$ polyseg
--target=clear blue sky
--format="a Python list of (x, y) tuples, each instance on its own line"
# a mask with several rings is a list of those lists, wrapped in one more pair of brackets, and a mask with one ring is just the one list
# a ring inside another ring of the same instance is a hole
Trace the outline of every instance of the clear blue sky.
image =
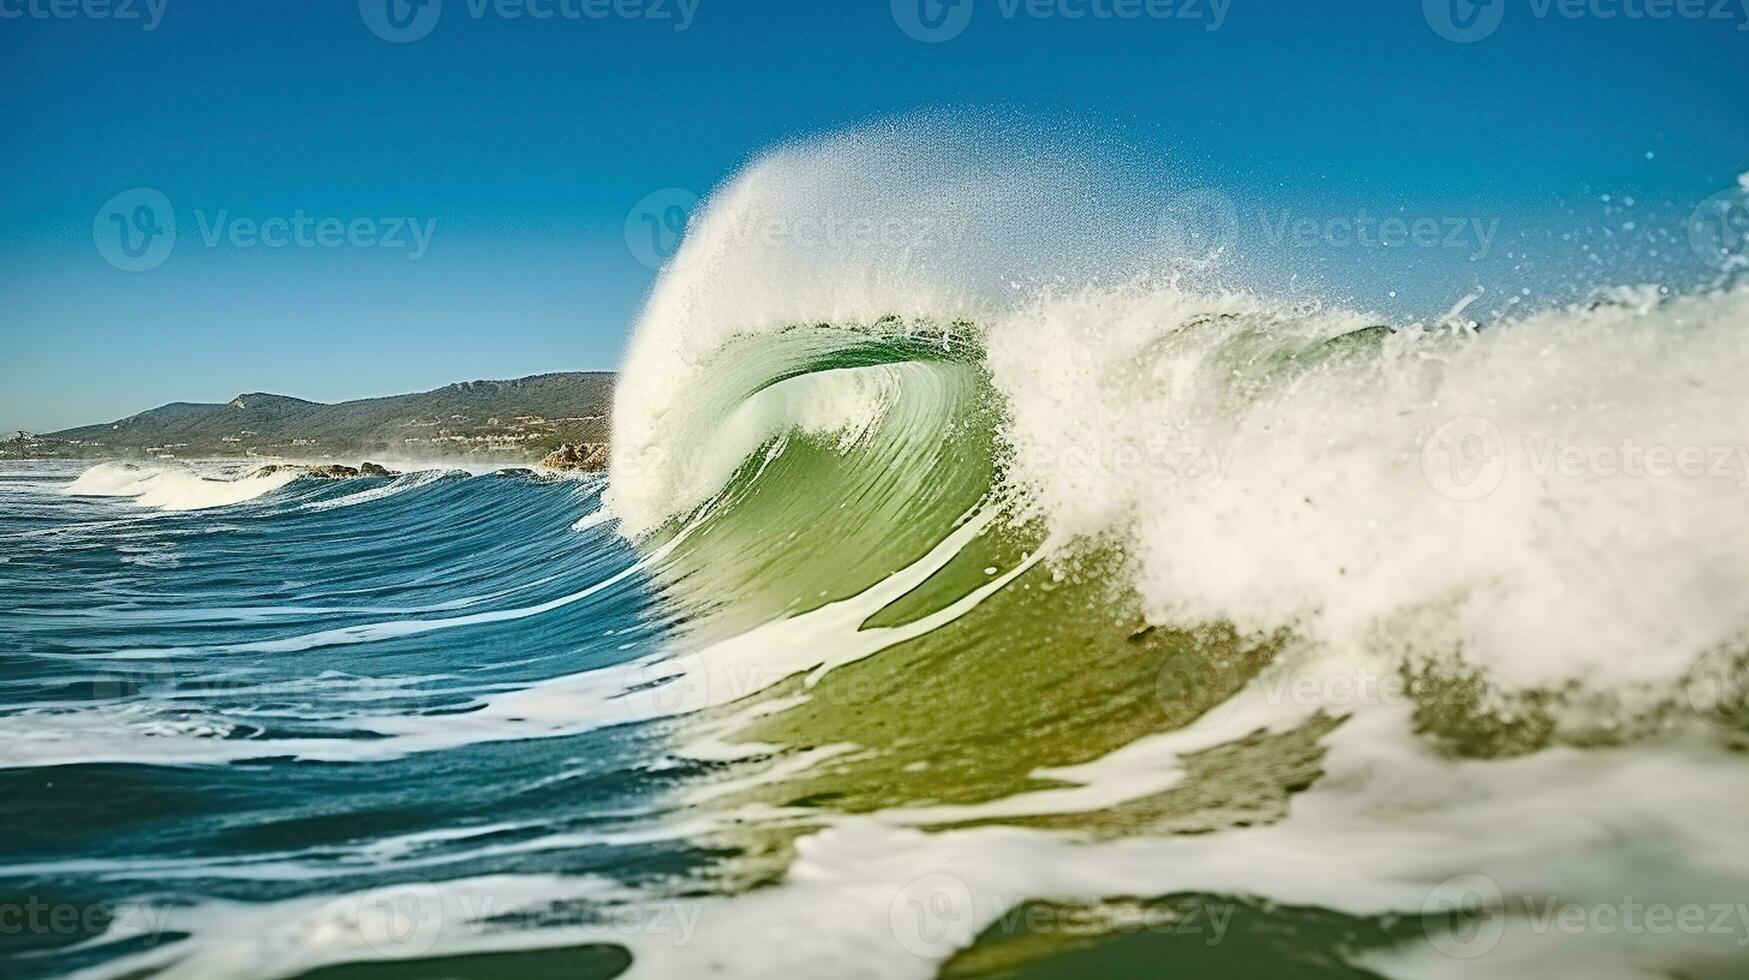
[[(614, 366), (652, 274), (625, 246), (626, 214), (647, 194), (672, 185), (707, 191), (763, 146), (881, 116), (939, 107), (987, 108), (1106, 132), (1142, 153), (1188, 162), (1237, 200), (1321, 215), (1374, 211), (1502, 218), (1492, 276), (1572, 230), (1598, 246), (1633, 233), (1602, 195), (1638, 197), (1646, 215), (1681, 214), (1749, 168), (1749, 20), (1731, 1), (1734, 20), (1602, 18), (1622, 0), (1575, 19), (1509, 0), (1497, 30), (1473, 44), (1445, 39), (1412, 0), (1233, 0), (1212, 32), (1208, 0), (1196, 0), (1201, 19), (1003, 16), (1006, 0), (974, 0), (963, 33), (927, 44), (902, 31), (890, 0), (698, 0), (693, 20), (514, 18), (452, 0), (424, 38), (392, 44), (369, 30), (358, 0), (163, 0), (161, 23), (42, 15), (55, 0), (0, 0), (0, 331), (0, 426), (40, 431), (114, 418), (171, 400), (220, 400), (258, 389), (328, 400), (421, 389), (465, 379)], [(206, 247), (193, 214), (291, 218), (300, 209), (310, 217), (436, 219), (427, 255), (410, 262), (408, 249)], [(1349, 250), (1325, 259), (1319, 274), (1360, 303), (1388, 309), (1386, 284), (1431, 307), (1455, 299), (1471, 276), (1450, 252)], [(173, 202), (179, 226), (175, 252), (150, 272), (118, 271), (94, 247), (93, 224), (106, 200), (137, 186), (157, 189)]]

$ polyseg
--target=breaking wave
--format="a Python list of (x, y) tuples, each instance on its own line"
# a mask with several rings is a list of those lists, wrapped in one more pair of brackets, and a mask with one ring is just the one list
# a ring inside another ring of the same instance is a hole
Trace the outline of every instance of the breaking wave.
[[(897, 928), (858, 900), (873, 875), (901, 894), (945, 873), (918, 901), (947, 905), (938, 939), (901, 944), (936, 963), (961, 963), (983, 928), (1019, 899), (1095, 903), (1123, 895), (1216, 892), (1319, 905), (1361, 917), (1436, 909), (1449, 882), (1470, 874), (1524, 903), (1645, 891), (1634, 849), (1578, 861), (1572, 822), (1603, 821), (1635, 841), (1710, 838), (1749, 783), (1736, 747), (1749, 645), (1748, 405), (1735, 390), (1749, 363), (1749, 291), (1729, 282), (1687, 292), (1653, 285), (1599, 290), (1588, 302), (1536, 310), (1512, 301), (1485, 326), (1464, 310), (1409, 321), (1224, 285), (1218, 256), (1192, 253), (1071, 162), (901, 127), (878, 127), (771, 153), (710, 198), (647, 304), (620, 382), (609, 503), (632, 541), (680, 545), (654, 575), (698, 647), (659, 677), (699, 723), (710, 752), (760, 756), (712, 803), (759, 807), (802, 825), (732, 838), (790, 861), (785, 895), (749, 909), (740, 934), (785, 929), (780, 916), (843, 900), (846, 945)], [(1595, 939), (1577, 954), (1512, 918), (1509, 973), (1580, 961), (1609, 973), (1710, 968), (1738, 956), (1721, 937)], [(1663, 900), (1741, 890), (1742, 865), (1709, 845), (1672, 856)], [(846, 227), (957, 228), (947, 240), (900, 248), (786, 233), (819, 213)], [(1452, 965), (1436, 948), (1350, 956), (1400, 975), (1438, 975)], [(1631, 800), (1625, 786), (1654, 757), (1672, 766), (1660, 787), (1683, 805)], [(1137, 840), (1114, 864), (1057, 843), (1050, 833)], [(1228, 865), (1232, 849), (1257, 845), (1276, 857), (1244, 872)], [(1309, 856), (1349, 850), (1368, 840), (1365, 867)], [(1163, 864), (1132, 875), (1120, 863), (1153, 853)]]
[(283, 487), (302, 475), (298, 469), (287, 467), (274, 468), (267, 472), (226, 477), (201, 474), (191, 467), (171, 464), (156, 465), (116, 462), (97, 464), (84, 472), (66, 488), (66, 493), (73, 496), (130, 497), (143, 506), (171, 511), (194, 510), (233, 505), (256, 499)]

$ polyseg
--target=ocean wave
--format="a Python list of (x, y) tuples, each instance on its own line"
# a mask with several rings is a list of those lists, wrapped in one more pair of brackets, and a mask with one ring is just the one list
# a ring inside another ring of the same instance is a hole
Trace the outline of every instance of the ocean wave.
[[(965, 469), (984, 469), (1014, 523), (1034, 522), (1068, 545), (1052, 561), (1065, 568), (1084, 550), (1119, 549), (1123, 579), (1151, 624), (1184, 627), (1220, 622), (1257, 637), (1284, 629), (1321, 646), (1368, 651), (1388, 670), (1408, 659), (1450, 659), (1514, 689), (1550, 689), (1577, 682), (1662, 698), (1701, 657), (1746, 637), (1749, 601), (1724, 584), (1749, 578), (1749, 526), (1737, 504), (1749, 480), (1749, 409), (1732, 382), (1749, 368), (1749, 288), (1679, 294), (1653, 286), (1613, 289), (1584, 305), (1518, 313), (1481, 331), (1464, 315), (1395, 323), (1339, 307), (1189, 283), (1181, 267), (1151, 251), (1155, 271), (1129, 274), (1113, 259), (1092, 276), (1017, 248), (1041, 227), (1121, 243), (1104, 210), (1065, 205), (1061, 186), (1042, 192), (1057, 161), (1015, 158), (922, 130), (877, 127), (767, 155), (712, 197), (649, 301), (620, 384), (609, 505), (633, 539), (717, 499), (735, 498), (754, 458), (763, 472), (793, 436), (824, 438), (843, 467), (935, 468), (937, 459), (912, 460), (927, 439), (946, 439)], [(782, 226), (821, 210), (845, 221), (954, 216), (973, 231), (940, 247), (893, 255), (856, 242), (748, 243), (737, 229)], [(834, 494), (839, 486), (787, 483), (788, 492)]]
[(190, 467), (164, 464), (100, 463), (87, 470), (66, 487), (65, 493), (75, 496), (130, 497), (143, 506), (169, 511), (197, 510), (235, 505), (256, 499), (288, 485), (301, 475), (296, 469), (278, 468), (271, 472), (227, 478), (205, 476)]
[[(237, 778), (245, 767), (316, 780), (325, 793), (383, 779), (386, 837), (372, 846), (347, 827), (342, 855), (273, 849), (263, 867), (213, 871), (216, 880), (326, 882), (252, 902), (193, 899), (173, 915), (189, 939), (106, 961), (91, 974), (277, 975), (374, 956), (372, 911), (409, 907), (460, 923), (423, 950), (445, 956), (601, 941), (630, 954), (629, 976), (836, 976), (852, 958), (868, 977), (977, 976), (1094, 948), (1097, 930), (989, 949), (1020, 911), (1205, 895), (1292, 937), (1284, 971), (1313, 961), (1404, 976), (1455, 975), (1479, 947), (1451, 911), (1475, 889), (1496, 896), (1491, 968), (1619, 976), (1720, 974), (1741, 961), (1740, 936), (1715, 932), (1564, 932), (1533, 927), (1545, 903), (1730, 903), (1746, 889), (1742, 704), (1749, 524), (1742, 512), (1746, 290), (1636, 287), (1478, 324), (1461, 302), (1446, 315), (1403, 321), (1228, 282), (1199, 258), (1157, 248), (1123, 190), (1064, 154), (1017, 154), (1008, 142), (884, 124), (770, 153), (713, 196), (649, 299), (617, 388), (610, 478), (450, 480), (413, 476), (357, 491), (295, 489), (258, 524), (290, 553), (286, 586), (225, 622), (210, 595), (176, 615), (124, 618), (114, 634), (69, 642), (64, 615), (25, 618), (56, 643), (56, 684), (71, 663), (170, 670), (160, 696), (68, 705), (55, 686), (3, 720), (12, 767), (123, 761)], [(549, 835), (499, 841), (481, 827), (537, 826), (624, 790), (644, 824), (564, 834), (580, 848), (682, 837), (698, 855), (661, 854), (611, 888), (570, 864), (556, 877), (520, 873)], [(546, 929), (601, 896), (623, 901), (698, 900), (697, 936)], [(822, 213), (842, 222), (948, 220), (948, 239), (896, 248), (747, 234)], [(186, 549), (176, 581), (224, 589), (259, 575), (247, 551)], [(403, 813), (404, 771), (441, 781), (468, 805), (439, 827)], [(143, 498), (159, 474), (97, 467), (74, 486)], [(531, 817), (520, 809), (581, 771), (576, 791)], [(468, 916), (493, 893), (517, 903), (519, 917)], [(432, 873), (404, 903), (394, 871)], [(170, 875), (216, 891), (197, 862)]]
[[(871, 949), (893, 929), (882, 902), (929, 875), (949, 875), (969, 897), (949, 935), (910, 953), (945, 964), (1013, 901), (1201, 891), (1316, 904), (1359, 917), (1417, 912), (1451, 878), (1470, 872), (1513, 894), (1626, 894), (1638, 879), (1632, 849), (1589, 857), (1584, 882), (1561, 872), (1574, 823), (1615, 822), (1619, 797), (1661, 757), (1682, 812), (1653, 803), (1627, 819), (1637, 840), (1714, 834), (1743, 777), (1731, 749), (1749, 626), (1749, 522), (1742, 513), (1749, 411), (1734, 381), (1749, 368), (1749, 289), (1611, 288), (1584, 304), (1536, 309), (1515, 302), (1484, 327), (1459, 304), (1448, 315), (1402, 320), (1226, 284), (1169, 256), (1103, 263), (1096, 276), (1004, 247), (1042, 224), (1122, 246), (1134, 233), (1037, 195), (1052, 167), (875, 128), (758, 159), (708, 202), (646, 306), (619, 385), (609, 502), (625, 536), (647, 548), (691, 534), (652, 575), (684, 622), (681, 655), (652, 669), (641, 695), (692, 716), (687, 751), (730, 762), (735, 776), (698, 792), (695, 805), (788, 817), (715, 839), (794, 862), (786, 890), (731, 906), (718, 946), (655, 953), (648, 976), (710, 962), (769, 972), (736, 937), (779, 934), (800, 909), (840, 908), (835, 949)], [(974, 233), (940, 251), (752, 243), (735, 233), (825, 211), (845, 222), (958, 210)], [(1689, 968), (1729, 952), (1716, 937), (1600, 939), (1581, 955), (1598, 969)], [(1672, 861), (1668, 896), (1725, 894), (1746, 876), (1700, 847)], [(1520, 966), (1581, 954), (1524, 934), (1511, 954)], [(1376, 955), (1396, 975), (1438, 973), (1439, 959)], [(1240, 868), (1241, 838), (1269, 841), (1269, 866)], [(1064, 853), (1052, 832), (1127, 843)], [(1523, 849), (1496, 846), (1497, 827), (1522, 830)], [(1158, 865), (1130, 876), (1160, 834)], [(805, 974), (822, 962), (806, 950), (789, 967)], [(885, 960), (874, 975), (925, 975)]]
[(387, 499), (428, 485), (451, 476), (453, 471), (430, 469), (397, 475), (385, 483), (378, 483), (339, 497), (311, 502), (303, 505), (307, 509), (317, 511), (332, 510)]

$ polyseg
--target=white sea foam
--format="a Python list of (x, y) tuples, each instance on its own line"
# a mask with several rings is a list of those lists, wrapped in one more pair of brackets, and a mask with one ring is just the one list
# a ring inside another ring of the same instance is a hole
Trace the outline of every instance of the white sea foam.
[(85, 471), (66, 488), (66, 493), (73, 496), (131, 497), (140, 505), (170, 511), (194, 510), (233, 505), (255, 499), (289, 484), (299, 476), (299, 471), (291, 468), (279, 468), (270, 473), (224, 478), (203, 475), (190, 467), (172, 464), (100, 463)]
[(1365, 323), (1349, 313), (1280, 309), (1256, 297), (1154, 289), (1084, 291), (1038, 301), (998, 323), (990, 338), (990, 366), (1008, 405), (1014, 479), (1055, 532), (1073, 536), (1115, 537), (1132, 552), (1152, 620), (1174, 623), (1225, 621), (1259, 632), (1292, 625), (1305, 637), (1334, 648), (1454, 653), (1509, 685), (1546, 687), (1583, 679), (1624, 689), (1679, 678), (1702, 654), (1745, 634), (1749, 607), (1749, 410), (1737, 381), (1749, 373), (1749, 290), (1659, 301), (1654, 292), (1590, 309), (1552, 311), (1473, 336), (1408, 328), (1351, 359), (1317, 352), (1318, 344)]
[[(638, 902), (638, 895), (611, 881), (596, 876), (495, 875), (435, 883), (412, 877), (366, 891), (265, 902), (205, 901), (194, 904), (150, 903), (122, 906), (102, 942), (147, 935), (146, 950), (72, 975), (90, 979), (148, 974), (170, 978), (269, 978), (294, 976), (325, 966), (375, 959), (416, 959), (457, 954), (615, 942), (627, 936), (666, 930), (676, 939), (690, 936), (697, 923), (695, 909), (676, 901)], [(533, 931), (494, 928), (493, 917), (533, 916), (562, 903), (587, 903), (606, 910), (605, 924), (579, 923)], [(159, 945), (155, 941), (164, 933), (187, 933), (190, 939)], [(612, 912), (629, 907), (616, 921)]]
[[(1296, 797), (1289, 818), (1267, 826), (1192, 836), (1132, 837), (1101, 843), (1010, 826), (927, 833), (896, 826), (891, 814), (847, 820), (801, 841), (783, 885), (710, 905), (701, 917), (697, 942), (678, 948), (641, 944), (629, 978), (683, 976), (706, 965), (724, 977), (833, 976), (836, 963), (857, 962), (862, 977), (925, 980), (992, 923), (1028, 899), (1091, 903), (1114, 896), (1196, 892), (1331, 909), (1358, 916), (1433, 916), (1421, 935), (1391, 949), (1349, 956), (1395, 977), (1467, 975), (1479, 964), (1514, 975), (1662, 976), (1710, 974), (1738, 958), (1749, 927), (1734, 916), (1749, 881), (1741, 826), (1729, 801), (1749, 791), (1749, 773), (1727, 753), (1627, 749), (1548, 752), (1510, 761), (1455, 761), (1432, 753), (1414, 739), (1409, 708), (1386, 705), (1365, 710), (1327, 737), (1326, 775), (1313, 789)], [(1537, 895), (1582, 908), (1615, 907), (1625, 903), (1731, 911), (1727, 929), (1537, 928)], [(1447, 930), (1436, 916), (1449, 910), (1460, 886), (1491, 891), (1501, 898), (1477, 935)], [(1211, 739), (1188, 733), (1161, 737), (1151, 749), (1155, 776), (1176, 777), (1175, 755), (1204, 747)], [(1128, 799), (1156, 790), (1159, 780), (1127, 781), (1123, 768), (1095, 765), (1078, 776), (1129, 789)], [(1223, 941), (1206, 917), (1198, 926), (1209, 947)], [(1275, 707), (1276, 723), (1289, 728), (1294, 720)], [(1222, 737), (1243, 734), (1237, 723)]]
[(570, 526), (573, 531), (579, 532), (617, 521), (617, 516), (607, 507), (601, 506), (579, 518)]

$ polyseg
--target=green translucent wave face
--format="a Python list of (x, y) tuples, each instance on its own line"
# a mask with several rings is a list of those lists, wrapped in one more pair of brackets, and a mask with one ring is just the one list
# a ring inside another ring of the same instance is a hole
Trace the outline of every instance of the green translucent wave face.
[[(860, 437), (790, 431), (750, 454), (715, 500), (687, 519), (694, 528), (658, 574), (660, 588), (706, 658), (711, 643), (858, 598), (927, 555), (975, 514), (996, 517), (919, 585), (866, 609), (854, 632), (892, 631), (873, 652), (816, 675), (812, 669), (849, 644), (844, 634), (807, 634), (797, 642), (819, 646), (790, 677), (765, 677), (746, 698), (686, 720), (700, 734), (718, 735), (731, 718), (730, 740), (779, 749), (727, 767), (735, 788), (710, 795), (711, 808), (779, 808), (788, 819), (779, 839), (842, 815), (941, 805), (973, 806), (1055, 786), (1036, 772), (1093, 761), (1145, 736), (1182, 727), (1238, 691), (1273, 659), (1290, 636), (1242, 638), (1222, 624), (1170, 628), (1145, 626), (1121, 546), (1082, 543), (1026, 566), (1044, 542), (1041, 528), (1014, 517), (1022, 509), (1002, 483), (1001, 400), (985, 370), (975, 334), (963, 325), (922, 335), (886, 336), (874, 331), (807, 326), (745, 343), (725, 353), (721, 385), (700, 399), (716, 412), (840, 374), (859, 373), (899, 392)], [(1169, 791), (1094, 813), (946, 818), (930, 826), (942, 829), (990, 820), (1097, 836), (1210, 829), (1276, 819), (1289, 796), (1315, 779), (1322, 753), (1317, 740), (1336, 722), (1320, 714), (1288, 735), (1253, 735), (1182, 760), (1186, 775)], [(1380, 327), (1319, 341), (1270, 342), (1272, 323), (1246, 329), (1199, 321), (1182, 333), (1225, 329), (1216, 346), (1257, 371), (1248, 391), (1375, 356), (1384, 338)], [(1413, 685), (1421, 728), (1456, 754), (1512, 754), (1545, 745), (1546, 734), (1471, 751), (1470, 730), (1500, 728), (1482, 714), (1474, 677)], [(974, 604), (961, 601), (1025, 565), (1025, 570)], [(832, 758), (784, 768), (798, 753), (829, 748)], [(957, 603), (968, 607), (907, 632)], [(794, 663), (793, 649), (771, 661)]]
[[(792, 834), (833, 816), (937, 804), (978, 804), (1053, 785), (1031, 775), (1036, 769), (1089, 762), (1145, 735), (1183, 725), (1239, 688), (1270, 653), (1220, 630), (1185, 632), (1141, 628), (1138, 601), (1121, 583), (1122, 557), (1113, 550), (1083, 553), (1069, 565), (1038, 563), (952, 621), (832, 670), (810, 687), (800, 673), (692, 722), (704, 727), (782, 699), (801, 701), (737, 727), (730, 740), (782, 747), (731, 768), (730, 777), (764, 777), (709, 801), (712, 808), (778, 807), (799, 818), (782, 829), (751, 829), (737, 845), (781, 858)], [(802, 384), (819, 371), (887, 372), (903, 392), (874, 427), (848, 448), (834, 434), (795, 434), (752, 454), (660, 574), (660, 586), (701, 645), (856, 596), (925, 556), (973, 513), (990, 508), (1003, 514), (918, 587), (876, 610), (860, 623), (862, 632), (904, 626), (945, 609), (1023, 563), (1042, 543), (1038, 528), (1009, 520), (999, 491), (998, 400), (978, 360), (949, 345), (857, 340), (805, 365), (790, 364), (772, 386)], [(1110, 835), (1191, 822), (1210, 811), (1244, 822), (1280, 806), (1281, 784), (1306, 779), (1290, 772), (1261, 791), (1240, 781), (1205, 792), (1176, 792), (1104, 813), (1012, 821)], [(849, 747), (833, 758), (779, 778), (773, 767), (796, 753), (825, 746)]]

